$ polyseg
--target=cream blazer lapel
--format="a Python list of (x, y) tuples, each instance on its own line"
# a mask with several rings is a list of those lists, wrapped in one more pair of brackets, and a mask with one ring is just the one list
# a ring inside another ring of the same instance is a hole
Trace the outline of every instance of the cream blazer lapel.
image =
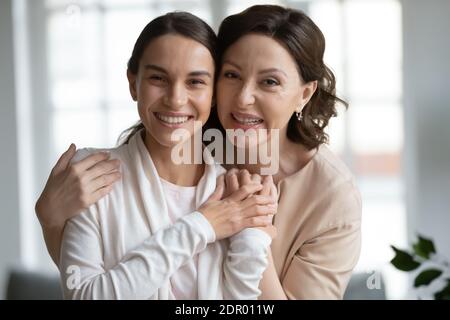
[[(130, 139), (129, 143), (130, 153), (135, 155), (134, 159), (135, 163), (134, 170), (137, 170), (136, 175), (138, 177), (139, 191), (141, 195), (152, 234), (163, 228), (167, 227), (171, 224), (161, 182), (157, 170), (145, 145), (140, 131)], [(227, 249), (227, 245), (228, 241), (224, 240), (209, 244), (203, 252), (199, 253), (198, 266), (198, 289), (199, 299), (223, 299), (222, 291), (223, 281), (222, 263)], [(204, 174), (197, 187), (196, 200), (196, 208), (200, 207), (214, 191), (216, 187), (216, 177), (226, 171), (220, 165), (215, 163), (208, 149), (204, 147), (204, 153), (206, 165)], [(151, 297), (155, 299), (175, 299), (171, 290), (170, 279), (158, 290), (157, 296)]]

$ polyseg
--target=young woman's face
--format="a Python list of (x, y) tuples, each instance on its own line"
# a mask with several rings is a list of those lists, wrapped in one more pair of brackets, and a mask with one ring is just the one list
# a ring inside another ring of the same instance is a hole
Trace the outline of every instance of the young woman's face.
[(177, 35), (164, 35), (153, 40), (146, 48), (140, 61), (138, 74), (134, 75), (128, 72), (131, 93), (138, 106), (139, 115), (152, 141), (167, 147), (173, 147), (177, 142), (171, 140), (171, 133), (178, 128), (186, 129), (190, 137), (194, 132), (194, 121), (205, 123), (210, 114), (214, 80), (214, 61), (208, 49), (197, 41)]
[[(221, 123), (225, 129), (269, 129), (267, 139), (270, 139), (270, 129), (280, 129), (279, 134), (280, 139), (286, 139), (287, 123), (295, 111), (300, 111), (312, 95), (310, 85), (304, 84), (299, 74), (296, 62), (287, 50), (275, 40), (267, 36), (255, 34), (250, 34), (244, 36), (228, 48), (224, 55), (217, 85), (217, 95), (218, 115)], [(258, 137), (256, 142), (250, 142), (251, 145), (258, 144), (265, 142), (264, 137)]]

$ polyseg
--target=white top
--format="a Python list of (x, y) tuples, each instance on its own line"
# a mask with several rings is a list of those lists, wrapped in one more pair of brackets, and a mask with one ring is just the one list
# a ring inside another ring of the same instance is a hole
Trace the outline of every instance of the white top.
[[(246, 229), (234, 236), (224, 240), (216, 241), (214, 231), (206, 218), (199, 212), (194, 211), (185, 215), (172, 224), (169, 218), (169, 210), (160, 178), (144, 144), (140, 132), (131, 138), (128, 144), (109, 150), (112, 158), (121, 159), (121, 180), (115, 183), (112, 192), (77, 216), (67, 222), (63, 237), (59, 264), (63, 289), (65, 298), (78, 299), (175, 299), (169, 280), (180, 268), (198, 254), (197, 279), (197, 295), (199, 299), (255, 299), (260, 295), (259, 282), (267, 265), (267, 253), (271, 240), (267, 234), (257, 229)], [(205, 172), (198, 185), (195, 197), (195, 209), (204, 203), (215, 189), (216, 177), (225, 171), (221, 166), (213, 163), (206, 165)], [(73, 161), (77, 161), (98, 150), (84, 150), (78, 152)]]
[[(185, 215), (195, 211), (195, 199), (197, 187), (195, 186), (190, 187), (175, 185), (161, 178), (161, 181), (167, 205), (169, 217), (172, 223)], [(197, 279), (198, 255), (196, 255), (191, 259), (189, 260), (172, 275), (170, 279), (171, 286), (174, 297), (178, 300), (191, 300), (198, 299), (197, 287), (196, 283)], [(214, 233), (209, 237), (214, 238)], [(209, 230), (213, 232), (215, 232), (211, 229)]]

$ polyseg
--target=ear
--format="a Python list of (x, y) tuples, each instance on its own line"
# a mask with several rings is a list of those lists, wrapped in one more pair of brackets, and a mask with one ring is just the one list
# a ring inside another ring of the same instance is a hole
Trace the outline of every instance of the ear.
[(133, 74), (131, 71), (127, 69), (127, 76), (129, 84), (129, 87), (130, 93), (134, 101), (137, 101), (137, 92), (136, 85), (137, 75)]
[[(316, 79), (315, 81), (311, 81), (302, 85), (302, 90), (303, 90), (301, 99), (300, 104), (301, 106), (305, 106), (310, 100), (313, 95), (317, 89), (318, 82)], [(300, 110), (302, 109), (298, 110), (296, 111), (298, 112), (302, 111)]]

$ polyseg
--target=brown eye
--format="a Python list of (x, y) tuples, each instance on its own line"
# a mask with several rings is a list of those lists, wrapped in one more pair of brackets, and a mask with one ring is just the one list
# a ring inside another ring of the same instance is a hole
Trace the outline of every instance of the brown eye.
[(223, 76), (226, 78), (233, 79), (240, 77), (239, 76), (237, 73), (229, 71), (225, 71), (227, 72), (224, 72)]
[(264, 85), (271, 86), (275, 86), (279, 85), (279, 82), (277, 80), (270, 78), (268, 79), (266, 79), (262, 81)]
[(199, 79), (191, 79), (190, 81), (189, 79), (189, 84), (192, 85), (196, 86), (199, 85), (203, 85), (206, 83), (203, 80)]
[(152, 75), (148, 78), (151, 80), (157, 82), (164, 82), (165, 80), (162, 76), (156, 75)]

